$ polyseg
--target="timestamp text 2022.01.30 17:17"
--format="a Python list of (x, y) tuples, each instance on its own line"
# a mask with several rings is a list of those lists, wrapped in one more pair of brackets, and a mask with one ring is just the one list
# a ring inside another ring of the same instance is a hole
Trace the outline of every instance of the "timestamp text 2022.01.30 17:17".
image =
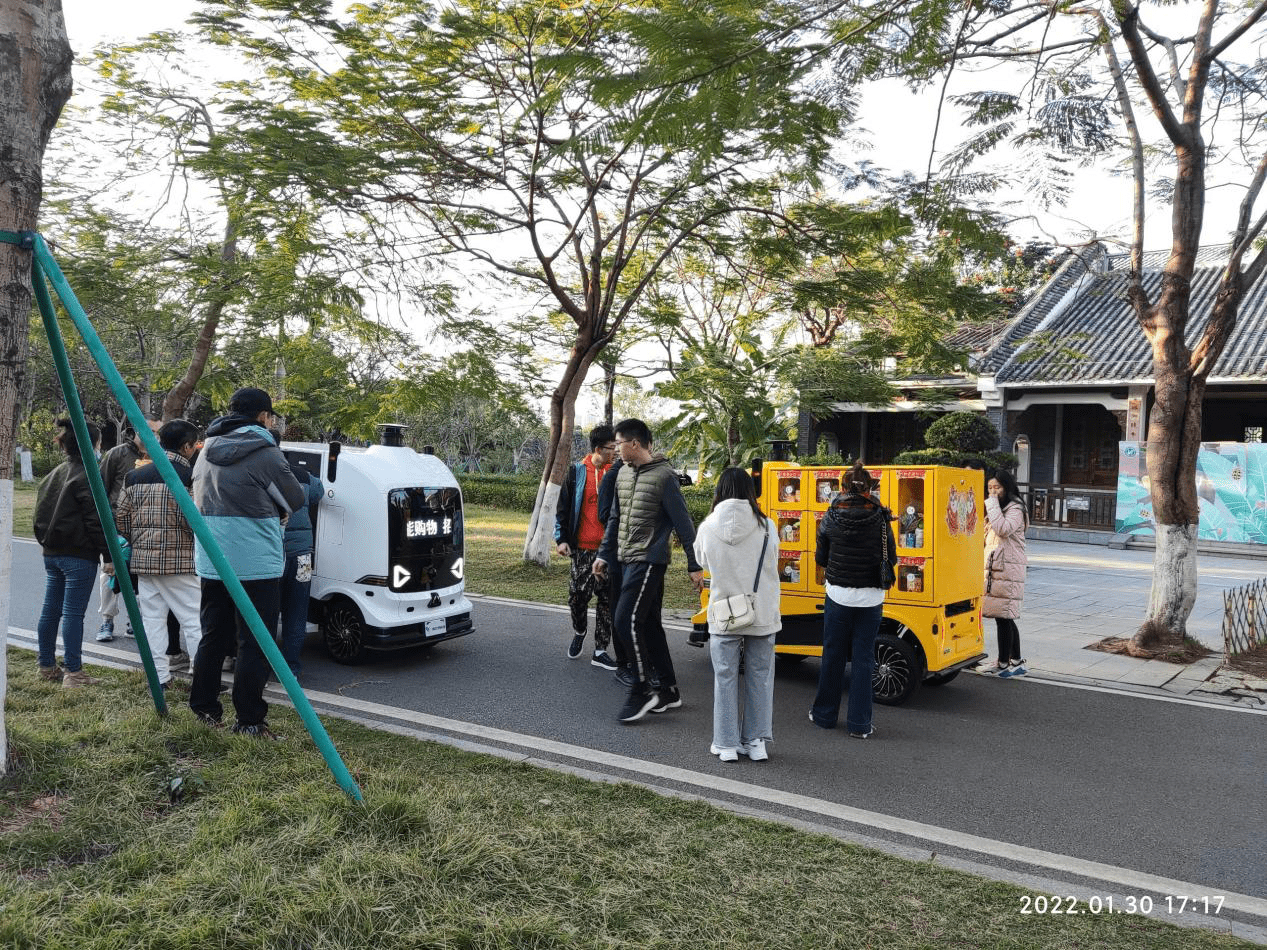
[(1141, 914), (1164, 913), (1170, 915), (1191, 914), (1216, 915), (1221, 912), (1225, 898), (1217, 895), (1168, 895), (1156, 898), (1147, 895), (1135, 896), (1094, 895), (1084, 898), (1069, 896), (1023, 895), (1020, 900), (1019, 912), (1023, 915)]

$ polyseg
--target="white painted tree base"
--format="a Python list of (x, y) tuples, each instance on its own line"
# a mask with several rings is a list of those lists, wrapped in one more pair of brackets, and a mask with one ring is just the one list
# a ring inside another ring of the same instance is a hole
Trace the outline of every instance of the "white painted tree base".
[(538, 493), (538, 501), (533, 513), (524, 549), (524, 559), (543, 567), (548, 566), (555, 547), (553, 538), (557, 505), (562, 485), (547, 482), (543, 491)]
[(0, 480), (0, 629), (3, 633), (3, 639), (0, 643), (0, 775), (6, 774), (8, 762), (7, 735), (4, 712), (7, 692), (7, 650), (2, 647), (7, 641), (10, 610), (10, 598), (12, 567), (13, 502), (14, 482), (10, 479)]
[(1197, 552), (1198, 525), (1157, 525), (1153, 581), (1144, 625), (1135, 638), (1135, 646), (1151, 646), (1150, 637), (1159, 637), (1161, 642), (1180, 643), (1186, 634), (1186, 624), (1195, 604), (1198, 577)]

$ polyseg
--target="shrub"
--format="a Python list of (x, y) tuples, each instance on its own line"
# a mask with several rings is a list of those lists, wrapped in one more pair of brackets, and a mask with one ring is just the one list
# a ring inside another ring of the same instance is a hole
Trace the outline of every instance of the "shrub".
[(892, 460), (895, 465), (921, 466), (940, 465), (977, 469), (989, 473), (1001, 468), (1014, 472), (1018, 461), (1014, 454), (994, 451), (982, 452), (963, 452), (940, 448), (928, 448), (900, 453)]
[(34, 477), (38, 480), (66, 459), (65, 453), (59, 448), (55, 446), (53, 441), (60, 431), (56, 423), (56, 415), (45, 409), (37, 409), (25, 421), (19, 425), (16, 439), (17, 445), (31, 452)]
[(539, 478), (534, 476), (462, 474), (458, 476), (465, 503), (523, 512), (531, 513), (535, 504), (539, 482)]
[(798, 464), (807, 466), (820, 465), (838, 466), (844, 464), (846, 456), (840, 451), (833, 451), (829, 449), (827, 439), (824, 437), (819, 439), (816, 449), (812, 454), (797, 458)]
[(998, 430), (985, 416), (969, 411), (952, 412), (933, 422), (925, 432), (925, 443), (931, 449), (939, 449), (965, 453), (990, 453), (996, 451), (1000, 440)]
[[(458, 474), (458, 479), (465, 503), (521, 512), (531, 513), (536, 500), (539, 478), (533, 476), (509, 475)], [(714, 488), (711, 483), (690, 485), (682, 488), (688, 511), (694, 523), (698, 525), (710, 512)]]
[(689, 513), (696, 526), (708, 515), (711, 509), (714, 490), (714, 485), (709, 483), (686, 486), (682, 488), (683, 495)]

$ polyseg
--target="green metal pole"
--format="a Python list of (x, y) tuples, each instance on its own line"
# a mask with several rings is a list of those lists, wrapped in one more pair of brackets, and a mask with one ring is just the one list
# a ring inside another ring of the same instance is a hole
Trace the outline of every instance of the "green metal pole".
[[(210, 531), (205, 520), (180, 482), (173, 467), (148, 426), (147, 422), (41, 236), (32, 233), (34, 256), (49, 279), (115, 396), (146, 445), (151, 457), (198, 539), (207, 553), (278, 679), (282, 684), (339, 786), (357, 802), (363, 801), (362, 793), (274, 642), (272, 633), (265, 628), (255, 608)], [(6, 240), (7, 232), (0, 232), (0, 241)]]
[[(57, 372), (82, 455), (88, 446), (84, 466), (119, 584), (121, 593), (134, 631), (138, 631), (136, 642), (156, 709), (160, 716), (168, 715), (164, 692), (159, 681), (123, 555), (105, 487), (100, 472), (90, 449), (93, 445), (88, 433), (85, 416), (75, 385), (52, 301), (48, 292), (41, 264), (37, 257), (32, 266), (32, 283)], [(148, 434), (149, 426), (142, 426)]]

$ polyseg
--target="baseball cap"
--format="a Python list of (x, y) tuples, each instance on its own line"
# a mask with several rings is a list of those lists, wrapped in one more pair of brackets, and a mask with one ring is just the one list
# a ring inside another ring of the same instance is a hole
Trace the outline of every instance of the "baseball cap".
[(244, 387), (236, 390), (232, 395), (229, 402), (229, 408), (231, 412), (253, 417), (264, 411), (272, 412), (273, 408), (269, 394), (261, 389), (253, 387)]

